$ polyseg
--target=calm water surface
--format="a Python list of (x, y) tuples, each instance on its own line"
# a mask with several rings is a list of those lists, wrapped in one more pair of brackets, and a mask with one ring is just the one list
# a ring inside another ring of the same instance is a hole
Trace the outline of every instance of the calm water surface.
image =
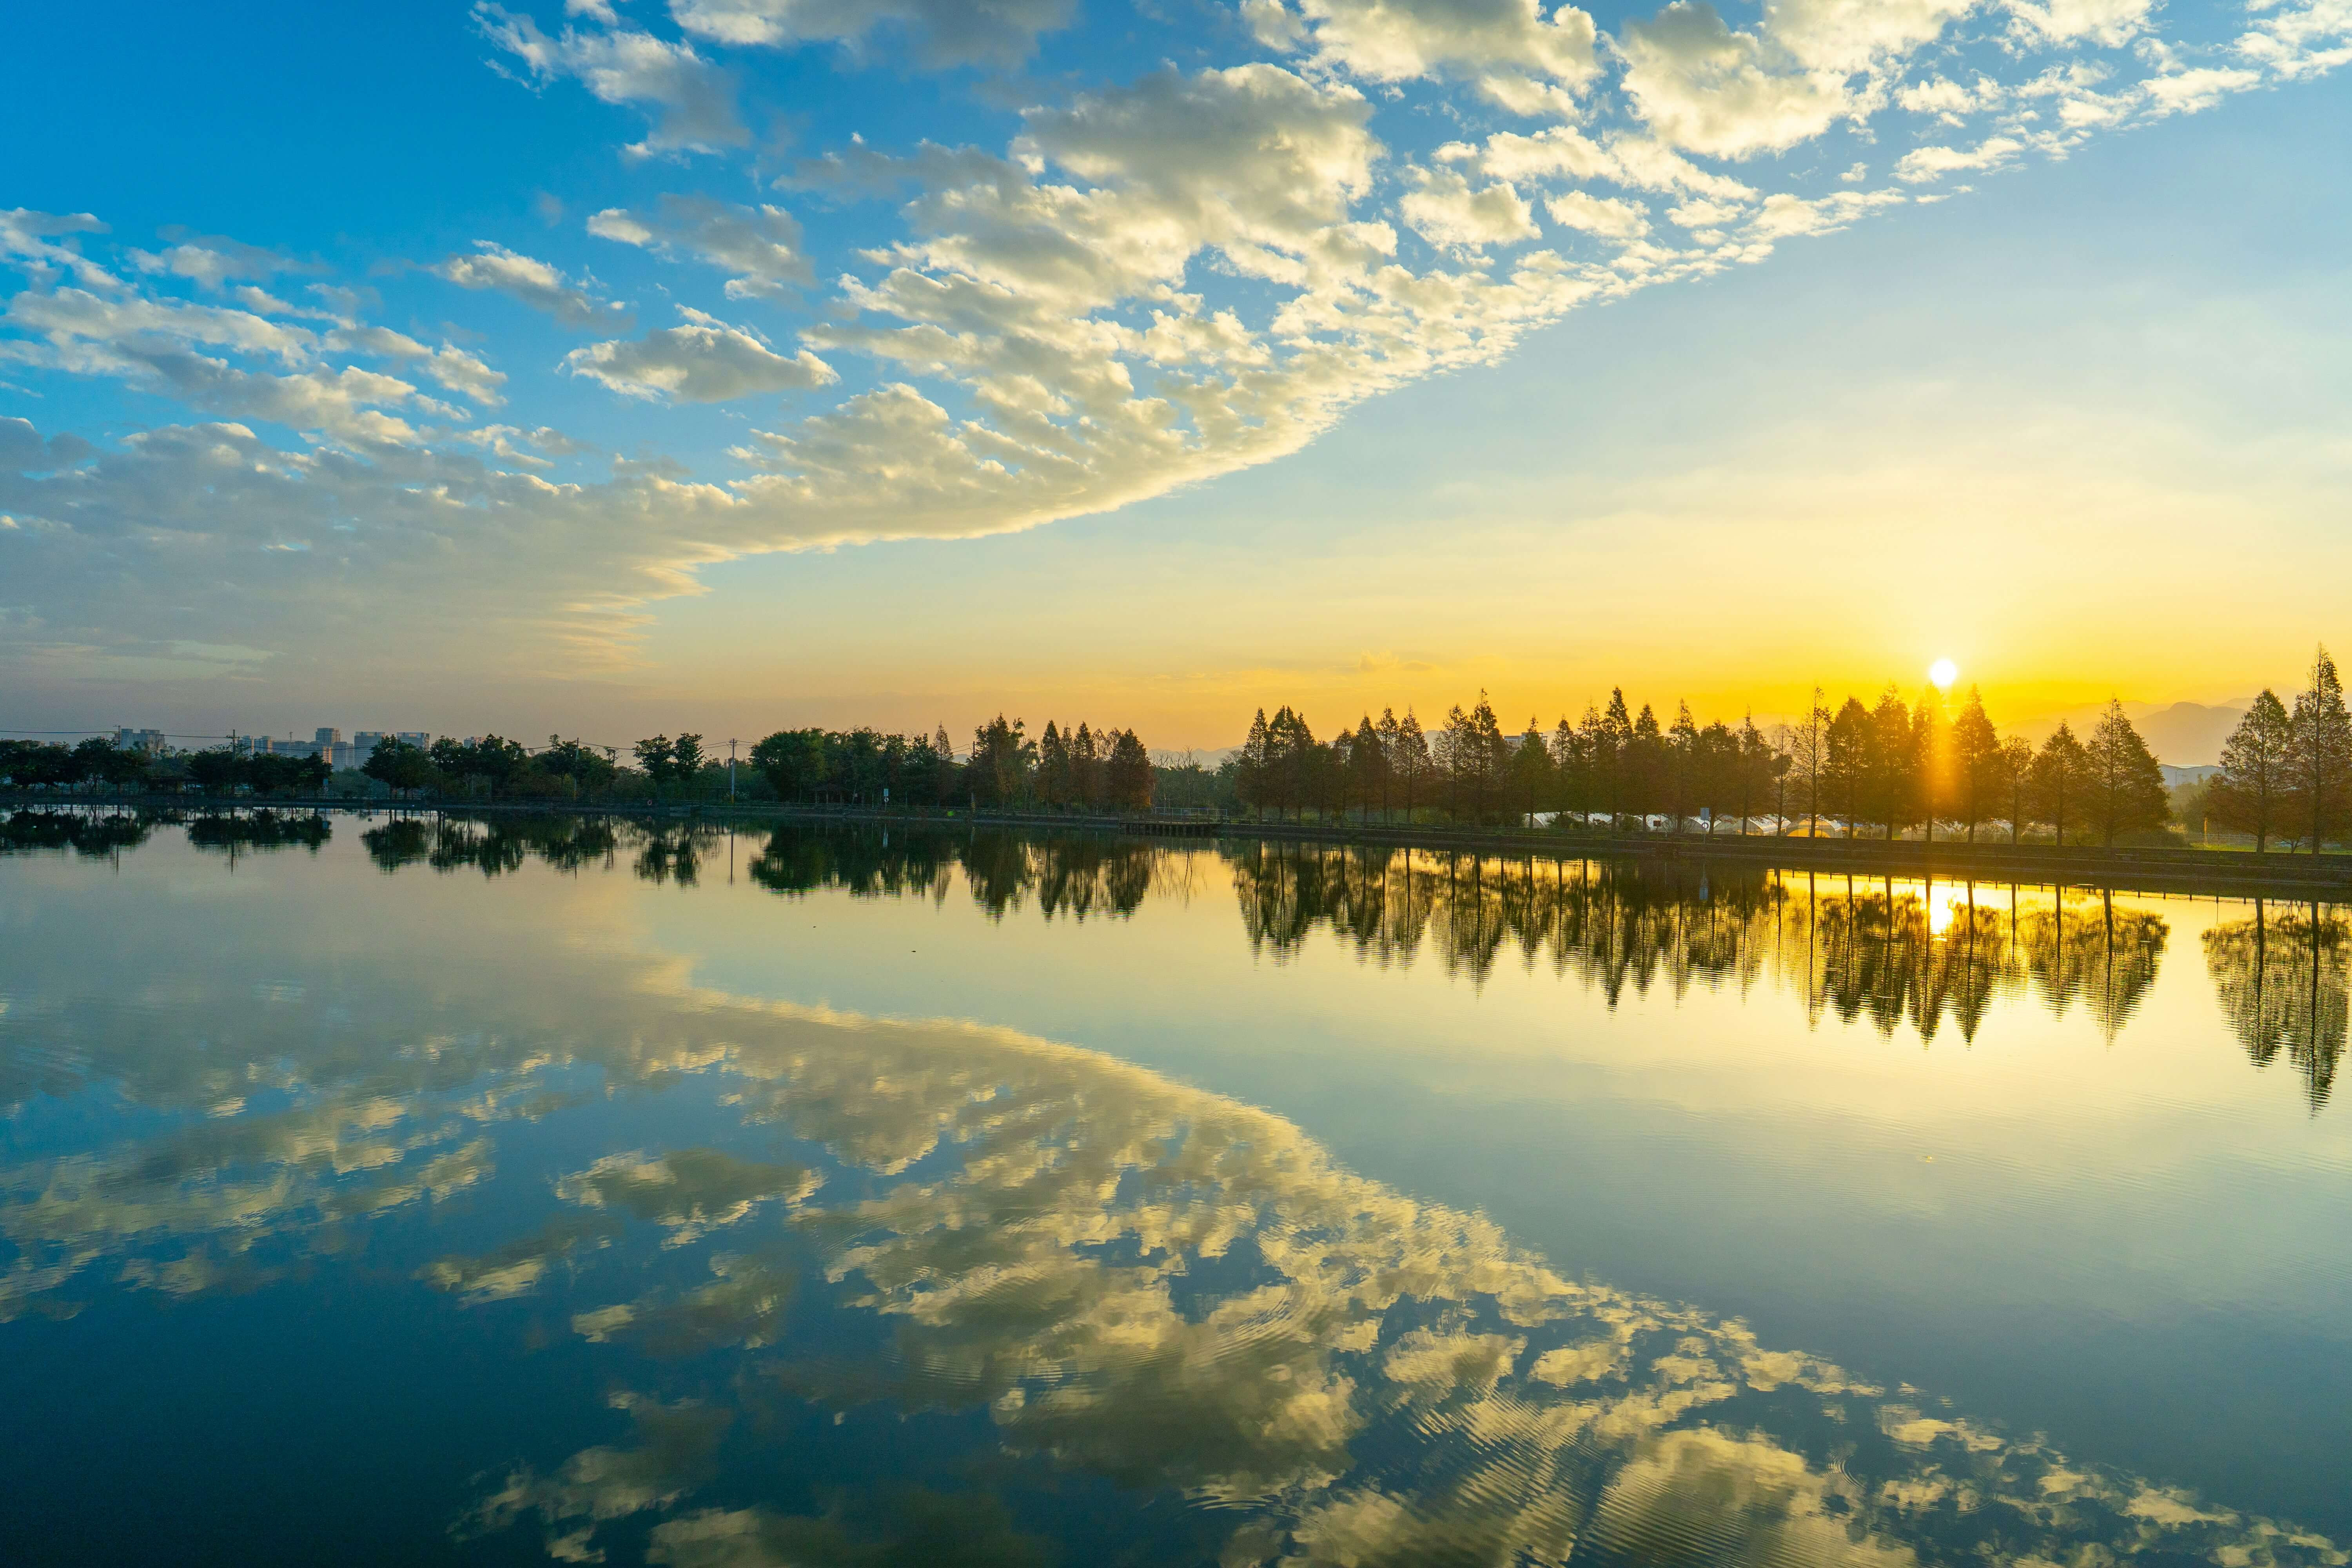
[(591, 824), (208, 821), (144, 826), (20, 816), (0, 833), (0, 1563), (593, 1562), (733, 1568), (791, 1564), (2344, 1563), (2352, 1526), (2352, 1119), (2334, 1100), (2352, 935), (2329, 908), (1581, 863), (900, 832), (661, 833)]

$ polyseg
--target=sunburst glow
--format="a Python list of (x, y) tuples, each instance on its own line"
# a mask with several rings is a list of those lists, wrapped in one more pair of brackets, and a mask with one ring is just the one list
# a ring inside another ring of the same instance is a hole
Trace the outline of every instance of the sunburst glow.
[(1950, 688), (1957, 679), (1958, 672), (1956, 663), (1948, 658), (1937, 659), (1929, 668), (1928, 678), (1931, 683), (1940, 689)]

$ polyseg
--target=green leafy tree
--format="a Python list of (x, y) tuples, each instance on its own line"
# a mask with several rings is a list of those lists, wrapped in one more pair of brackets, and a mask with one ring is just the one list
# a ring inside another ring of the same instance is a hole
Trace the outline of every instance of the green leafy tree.
[(999, 807), (1019, 805), (1032, 798), (1030, 791), (1038, 749), (1026, 735), (1024, 721), (1017, 719), (1008, 722), (1001, 712), (992, 722), (975, 729), (974, 746), (965, 770), (967, 795), (978, 805)]
[(199, 751), (187, 759), (188, 774), (206, 795), (219, 796), (233, 795), (246, 781), (242, 758), (226, 746)]
[(426, 748), (388, 738), (378, 742), (360, 770), (366, 776), (383, 784), (395, 796), (436, 788), (442, 777)]
[(529, 752), (520, 743), (492, 734), (466, 742), (446, 737), (435, 741), (429, 752), (436, 769), (453, 779), (481, 784), (492, 798), (510, 791), (511, 784), (532, 765)]
[(551, 778), (565, 782), (569, 792), (576, 796), (591, 796), (610, 787), (619, 772), (614, 762), (596, 748), (582, 745), (576, 739), (566, 741), (551, 733), (547, 748), (536, 758), (537, 766)]
[(640, 767), (653, 785), (656, 801), (660, 798), (662, 787), (670, 775), (676, 762), (674, 745), (666, 733), (650, 738), (641, 739), (633, 745), (632, 751)]
[(690, 796), (695, 793), (699, 775), (709, 761), (700, 734), (682, 732), (671, 745), (670, 775), (673, 781), (686, 786)]
[(2124, 711), (2120, 701), (2112, 699), (2094, 728), (2084, 752), (2089, 773), (2084, 802), (2084, 818), (2105, 845), (2112, 847), (2119, 837), (2160, 831), (2169, 819), (2169, 803), (2159, 764)]
[(812, 797), (824, 782), (824, 748), (822, 731), (813, 729), (776, 731), (753, 744), (748, 758), (782, 801)]

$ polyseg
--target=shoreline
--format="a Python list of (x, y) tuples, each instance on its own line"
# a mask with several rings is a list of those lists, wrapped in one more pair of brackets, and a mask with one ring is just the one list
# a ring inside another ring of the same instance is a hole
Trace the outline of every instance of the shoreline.
[(2123, 889), (2264, 897), (2278, 893), (2352, 901), (2352, 857), (2163, 847), (2116, 847), (1948, 841), (1817, 838), (1758, 835), (1633, 833), (1624, 835), (1365, 823), (1265, 822), (1178, 816), (1074, 815), (1016, 811), (921, 813), (870, 807), (816, 807), (723, 803), (389, 802), (320, 796), (278, 800), (224, 800), (170, 795), (58, 797), (0, 793), (0, 808), (37, 810), (215, 813), (280, 811), (448, 817), (551, 816), (617, 817), (666, 823), (770, 826), (860, 824), (936, 831), (991, 829), (1188, 841), (1242, 839), (1388, 849), (1416, 849), (1504, 858), (1620, 858), (1658, 863), (1731, 863), (1876, 879), (1895, 878), (2094, 886)]

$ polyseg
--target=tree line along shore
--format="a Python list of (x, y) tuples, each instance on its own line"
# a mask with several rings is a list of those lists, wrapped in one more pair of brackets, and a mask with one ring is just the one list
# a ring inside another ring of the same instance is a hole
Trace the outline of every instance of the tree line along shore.
[(1047, 722), (1038, 735), (1000, 713), (959, 754), (943, 725), (929, 734), (811, 728), (774, 731), (737, 757), (717, 758), (698, 733), (646, 737), (627, 754), (555, 737), (538, 748), (498, 736), (379, 744), (362, 768), (336, 776), (322, 759), (210, 750), (160, 757), (93, 739), (73, 746), (0, 740), (0, 784), (63, 795), (163, 788), (236, 799), (318, 795), (341, 785), (409, 799), (614, 802), (730, 798), (924, 811), (979, 809), (1112, 814), (1171, 807), (1284, 820), (1524, 827), (1538, 823), (1580, 830), (2048, 842), (2105, 845), (2180, 842), (2179, 826), (2243, 834), (2254, 848), (2321, 849), (2352, 826), (2352, 724), (2335, 663), (2322, 647), (2291, 702), (2263, 689), (2226, 743), (2218, 773), (2192, 786), (2168, 791), (2158, 761), (2116, 700), (2081, 735), (2063, 722), (2038, 745), (1998, 731), (1973, 687), (1955, 699), (1931, 686), (1911, 701), (1891, 684), (1872, 704), (1851, 695), (1832, 708), (1817, 688), (1802, 718), (1761, 729), (1750, 718), (1700, 725), (1683, 703), (1669, 722), (1616, 691), (1576, 720), (1507, 731), (1486, 695), (1430, 722), (1386, 709), (1322, 740), (1295, 706), (1256, 711), (1244, 744), (1212, 766), (1189, 753), (1153, 757), (1134, 730)]

